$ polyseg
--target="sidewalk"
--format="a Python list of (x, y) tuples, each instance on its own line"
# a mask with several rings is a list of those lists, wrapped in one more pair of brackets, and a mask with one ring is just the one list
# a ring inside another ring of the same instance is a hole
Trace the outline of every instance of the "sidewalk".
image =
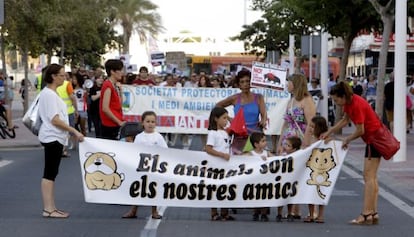
[[(413, 207), (414, 203), (414, 155), (414, 130), (412, 130), (407, 136), (407, 160), (404, 162), (394, 162), (391, 160), (387, 161), (382, 159), (378, 176), (381, 187), (383, 187), (389, 192), (393, 194)], [(40, 148), (41, 145), (36, 136), (35, 136), (23, 125), (21, 120), (23, 108), (20, 98), (20, 96), (13, 101), (13, 110), (14, 124), (20, 127), (16, 131), (16, 139), (0, 139), (0, 150), (11, 150), (23, 148)], [(346, 158), (344, 164), (345, 165), (358, 173), (362, 174), (365, 149), (365, 145), (361, 139), (356, 140), (351, 142), (349, 150)], [(353, 132), (353, 127), (344, 127), (342, 137)], [(33, 100), (34, 96), (33, 91), (30, 96)]]
[[(10, 150), (21, 148), (25, 148), (42, 147), (38, 140), (37, 136), (33, 135), (25, 126), (22, 122), (23, 112), (23, 107), (22, 100), (19, 93), (15, 89), (14, 94), (14, 98), (12, 106), (12, 112), (14, 125), (20, 127), (15, 130), (16, 134), (16, 138), (12, 139), (11, 138), (3, 139), (2, 140), (0, 136), (0, 151), (5, 149)], [(29, 91), (29, 105), (36, 95), (36, 91)]]
[[(406, 161), (402, 162), (394, 162), (392, 159), (387, 161), (383, 159), (381, 161), (380, 168), (378, 174), (378, 178), (381, 187), (382, 187), (402, 200), (412, 207), (414, 207), (414, 156), (411, 154), (414, 154), (414, 131), (413, 128), (407, 136), (407, 154)], [(360, 137), (359, 139), (352, 141), (346, 158), (344, 164), (358, 173), (362, 174), (365, 149), (365, 145)], [(343, 135), (349, 134), (353, 131), (353, 127), (348, 127), (343, 130)]]

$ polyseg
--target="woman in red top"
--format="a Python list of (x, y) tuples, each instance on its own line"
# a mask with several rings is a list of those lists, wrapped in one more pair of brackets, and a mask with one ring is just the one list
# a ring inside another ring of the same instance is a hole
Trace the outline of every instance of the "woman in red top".
[[(348, 83), (342, 81), (332, 87), (330, 93), (331, 97), (337, 106), (343, 106), (344, 116), (336, 125), (332, 127), (325, 133), (320, 136), (323, 138), (327, 138), (330, 134), (335, 132), (349, 124), (351, 120), (354, 124), (356, 129), (349, 135), (343, 139), (342, 149), (347, 149), (348, 145), (351, 141), (363, 136), (374, 132), (382, 126), (381, 122), (375, 112), (365, 99), (353, 93), (351, 88)], [(359, 225), (364, 224), (377, 224), (379, 219), (377, 211), (378, 191), (378, 186), (377, 173), (380, 163), (381, 154), (371, 145), (367, 144), (365, 150), (364, 169), (363, 173), (365, 186), (364, 187), (364, 198), (363, 209), (361, 213), (357, 218), (350, 221), (350, 223)]]
[(111, 59), (105, 62), (105, 67), (106, 71), (109, 78), (102, 84), (100, 104), (99, 110), (102, 123), (102, 138), (106, 139), (117, 140), (118, 136), (119, 128), (126, 122), (123, 121), (122, 102), (122, 98), (121, 81), (124, 73), (123, 70), (123, 64), (121, 60)]

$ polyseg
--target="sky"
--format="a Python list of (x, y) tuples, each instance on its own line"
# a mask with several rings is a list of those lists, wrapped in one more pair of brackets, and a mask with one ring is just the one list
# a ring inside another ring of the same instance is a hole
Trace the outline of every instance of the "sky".
[[(161, 16), (162, 24), (166, 30), (158, 36), (158, 40), (164, 35), (173, 35), (183, 31), (188, 31), (201, 36), (209, 36), (223, 38), (235, 36), (243, 30), (242, 26), (245, 24), (250, 24), (259, 19), (262, 13), (247, 10), (245, 15), (245, 3), (248, 10), (252, 0), (150, 0), (158, 6), (158, 12)], [(150, 66), (148, 60), (146, 50), (142, 45), (131, 43), (130, 48), (131, 57), (130, 64), (145, 65)], [(133, 34), (130, 42), (135, 42), (139, 41), (137, 35)]]
[(165, 34), (173, 34), (185, 30), (202, 35), (221, 36), (229, 37), (237, 35), (242, 29), (242, 27), (245, 23), (250, 24), (260, 18), (260, 13), (247, 10), (245, 14), (244, 11), (245, 5), (248, 10), (251, 1), (247, 0), (163, 0), (152, 0), (152, 2), (158, 6), (158, 11), (161, 16), (162, 22), (166, 29)]

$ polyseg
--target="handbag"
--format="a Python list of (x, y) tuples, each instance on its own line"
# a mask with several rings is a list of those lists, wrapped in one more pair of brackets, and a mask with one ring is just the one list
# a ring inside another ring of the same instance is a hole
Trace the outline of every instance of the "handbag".
[(23, 124), (35, 135), (38, 136), (39, 131), (42, 124), (42, 121), (38, 112), (39, 106), (39, 100), (40, 94), (38, 94), (23, 117), (22, 120)]
[(362, 138), (367, 144), (371, 144), (383, 157), (385, 160), (389, 160), (400, 148), (400, 143), (386, 126), (382, 123), (381, 122), (381, 127), (375, 131), (375, 132), (368, 135), (363, 134)]

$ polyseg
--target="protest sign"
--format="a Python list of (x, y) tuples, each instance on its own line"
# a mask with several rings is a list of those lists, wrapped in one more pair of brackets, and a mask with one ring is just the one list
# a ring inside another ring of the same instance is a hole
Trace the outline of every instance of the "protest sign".
[[(211, 111), (217, 102), (231, 95), (239, 93), (241, 90), (234, 88), (215, 88), (163, 87), (135, 86), (123, 85), (123, 106), (124, 118), (128, 121), (139, 122), (143, 112), (150, 110), (156, 112), (157, 116), (157, 130), (160, 132), (179, 133), (196, 134), (207, 134), (208, 120)], [(267, 126), (264, 132), (267, 134), (280, 134), (283, 121), (283, 115), (290, 97), (289, 92), (274, 90), (267, 88), (253, 88), (252, 91), (263, 95), (265, 102), (268, 118)], [(229, 106), (227, 109), (231, 117), (234, 117), (233, 106)]]
[(79, 144), (79, 154), (83, 188), (86, 202), (95, 203), (164, 206), (199, 207), (258, 207), (281, 206), (291, 203), (300, 204), (314, 204), (327, 205), (329, 200), (346, 154), (346, 150), (341, 149), (342, 142), (338, 141), (332, 141), (325, 145), (323, 141), (318, 141), (307, 148), (285, 156), (270, 157), (264, 162), (260, 157), (248, 156), (231, 156), (229, 161), (217, 157), (211, 156), (204, 152), (167, 148), (151, 147), (125, 142), (91, 138), (85, 138), (85, 141)]
[(259, 87), (272, 88), (278, 90), (283, 90), (285, 89), (287, 73), (287, 69), (281, 67), (275, 64), (271, 64), (258, 62), (253, 62), (251, 83), (252, 87)]

